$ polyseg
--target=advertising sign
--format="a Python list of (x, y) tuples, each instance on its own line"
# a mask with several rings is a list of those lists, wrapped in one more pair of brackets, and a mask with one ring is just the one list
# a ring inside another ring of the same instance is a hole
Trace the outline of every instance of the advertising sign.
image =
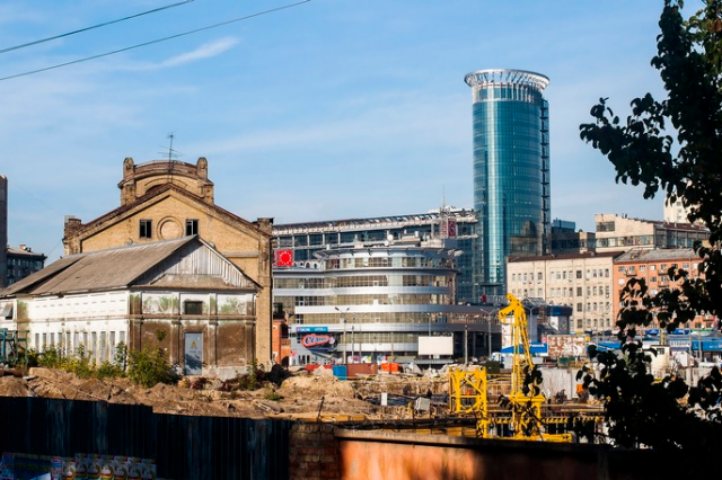
[(556, 357), (577, 357), (586, 355), (587, 342), (584, 337), (572, 335), (548, 335), (546, 338), (547, 340), (549, 356)]
[(303, 336), (301, 340), (301, 345), (311, 351), (334, 351), (335, 349), (336, 339), (331, 335), (327, 335), (311, 333)]

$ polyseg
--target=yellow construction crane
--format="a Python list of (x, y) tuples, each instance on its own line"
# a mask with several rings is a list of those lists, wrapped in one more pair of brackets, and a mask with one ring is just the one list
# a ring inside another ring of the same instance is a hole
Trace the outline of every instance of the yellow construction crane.
[(512, 412), (512, 417), (510, 426), (513, 432), (512, 438), (527, 440), (538, 440), (568, 442), (572, 440), (571, 434), (550, 435), (544, 432), (544, 427), (542, 423), (541, 408), (547, 399), (541, 392), (539, 386), (541, 375), (535, 375), (535, 368), (531, 356), (528, 325), (524, 307), (518, 299), (511, 294), (507, 294), (509, 305), (498, 312), (499, 322), (510, 325), (513, 353), (512, 360), (511, 391), (508, 399)]

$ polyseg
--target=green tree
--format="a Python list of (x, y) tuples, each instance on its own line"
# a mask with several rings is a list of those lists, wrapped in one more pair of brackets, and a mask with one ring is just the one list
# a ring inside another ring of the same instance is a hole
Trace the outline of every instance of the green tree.
[(637, 328), (648, 325), (655, 319), (670, 331), (701, 313), (722, 317), (722, 258), (719, 246), (722, 239), (722, 112), (722, 0), (704, 0), (703, 8), (686, 20), (682, 15), (682, 1), (666, 0), (659, 22), (658, 52), (650, 64), (660, 72), (667, 96), (659, 102), (649, 93), (631, 102), (631, 114), (624, 121), (614, 114), (604, 98), (590, 110), (595, 122), (579, 126), (581, 138), (605, 155), (616, 169), (616, 181), (643, 186), (645, 200), (662, 193), (670, 203), (680, 198), (689, 211), (689, 221), (701, 220), (710, 230), (710, 247), (697, 243), (694, 248), (701, 260), (699, 270), (705, 278), (693, 278), (683, 269), (671, 268), (666, 272), (678, 287), (651, 295), (644, 281), (634, 279), (627, 283), (621, 295), (623, 306), (616, 324), (624, 356), (589, 350), (603, 367), (597, 379), (587, 371), (580, 372), (591, 393), (604, 400), (610, 437), (615, 444), (623, 446), (647, 446), (660, 450), (677, 450), (708, 455), (722, 447), (722, 421), (719, 410), (722, 388), (722, 375), (716, 367), (694, 387), (688, 387), (683, 380), (672, 376), (656, 382), (649, 371), (649, 354), (643, 352), (636, 336)]

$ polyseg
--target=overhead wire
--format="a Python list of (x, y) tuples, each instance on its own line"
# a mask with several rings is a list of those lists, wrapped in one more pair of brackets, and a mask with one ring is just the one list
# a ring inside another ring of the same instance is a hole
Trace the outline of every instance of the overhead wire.
[(199, 28), (173, 35), (153, 40), (116, 50), (46, 67), (4, 77), (0, 77), (0, 81), (8, 80), (31, 75), (48, 71), (97, 59), (163, 42), (231, 24), (298, 6), (309, 2), (312, 0), (303, 0), (298, 2), (266, 10), (242, 17), (240, 17)]
[(61, 34), (5, 48), (0, 49), (0, 54), (2, 54), (40, 44), (63, 38), (111, 25), (162, 11), (187, 4), (196, 0), (183, 0), (183, 1), (157, 8), (139, 13), (114, 20), (109, 21)]

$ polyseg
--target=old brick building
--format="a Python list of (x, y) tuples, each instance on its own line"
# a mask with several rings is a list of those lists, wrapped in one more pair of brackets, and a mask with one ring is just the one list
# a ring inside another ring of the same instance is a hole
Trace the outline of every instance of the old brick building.
[(263, 218), (250, 222), (214, 204), (214, 184), (208, 177), (208, 161), (201, 157), (195, 165), (178, 161), (153, 161), (136, 165), (131, 157), (123, 161), (123, 177), (118, 186), (121, 192), (121, 206), (87, 223), (71, 216), (66, 217), (64, 236), (65, 255), (70, 255), (118, 247), (173, 239), (185, 236), (197, 235), (234, 264), (258, 286), (255, 309), (255, 358), (261, 364), (271, 362), (272, 302), (271, 252), (272, 218)]

